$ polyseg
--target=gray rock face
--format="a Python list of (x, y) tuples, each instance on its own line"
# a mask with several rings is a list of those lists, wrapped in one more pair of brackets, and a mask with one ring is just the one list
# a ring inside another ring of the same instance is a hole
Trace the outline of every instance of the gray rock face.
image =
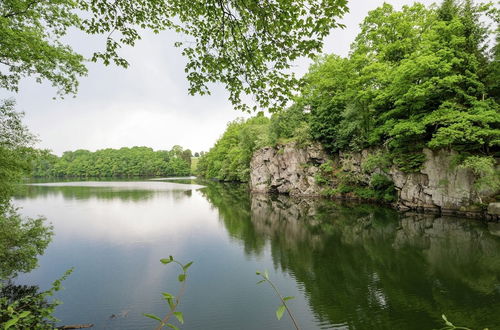
[[(481, 215), (481, 210), (476, 205), (489, 196), (495, 195), (495, 191), (477, 191), (474, 186), (475, 178), (471, 171), (453, 165), (453, 161), (458, 154), (454, 151), (445, 150), (433, 151), (429, 149), (423, 149), (426, 159), (419, 173), (405, 173), (394, 167), (390, 169), (388, 174), (394, 183), (398, 196), (396, 206), (403, 210), (424, 210), (439, 213), (458, 213), (468, 216), (476, 216)], [(268, 147), (255, 152), (250, 165), (251, 169), (251, 180), (250, 184), (252, 191), (265, 193), (270, 192), (284, 193), (299, 196), (319, 196), (324, 188), (316, 183), (315, 176), (319, 170), (319, 166), (329, 160), (328, 156), (319, 144), (315, 144), (301, 148), (294, 144), (286, 144), (274, 148)], [(381, 173), (379, 169), (373, 169), (371, 173), (363, 172), (363, 164), (374, 151), (364, 150), (358, 153), (341, 153), (332, 160), (339, 171), (350, 172), (355, 174), (368, 184), (372, 173)], [(500, 215), (500, 203), (492, 203), (488, 209), (490, 219), (498, 219)]]
[(474, 184), (475, 179), (473, 174), (470, 170), (459, 168), (453, 165), (453, 159), (459, 154), (454, 151), (450, 151), (442, 150), (434, 152), (428, 149), (423, 149), (426, 159), (420, 172), (408, 174), (402, 172), (395, 168), (391, 168), (391, 175), (396, 187), (399, 192), (399, 203), (410, 208), (441, 209), (442, 211), (451, 210), (460, 210), (473, 204), (480, 202), (479, 195), (475, 193)]
[(250, 179), (251, 189), (255, 192), (273, 192), (284, 193), (292, 195), (314, 196), (320, 194), (321, 188), (315, 181), (315, 175), (318, 171), (318, 167), (328, 159), (327, 155), (319, 144), (317, 144), (303, 148), (299, 148), (294, 144), (288, 144), (279, 146), (275, 148), (267, 147), (256, 152), (253, 157), (250, 164), (251, 174)]
[(499, 216), (500, 216), (500, 203), (490, 203), (488, 207), (488, 214)]
[[(490, 203), (488, 206), (487, 212), (490, 219), (495, 220), (500, 220), (500, 203), (496, 202), (498, 203)], [(500, 235), (500, 228), (497, 229), (499, 229), (498, 232)]]

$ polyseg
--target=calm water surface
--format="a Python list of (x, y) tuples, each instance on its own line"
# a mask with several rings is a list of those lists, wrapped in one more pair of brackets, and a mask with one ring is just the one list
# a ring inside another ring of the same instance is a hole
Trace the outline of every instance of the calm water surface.
[(290, 305), (303, 329), (432, 329), (444, 326), (439, 316), (443, 313), (456, 324), (476, 328), (500, 329), (500, 229), (497, 224), (485, 224), (465, 219), (416, 215), (401, 215), (392, 210), (371, 205), (351, 205), (319, 200), (297, 200), (282, 196), (274, 198), (249, 194), (245, 186), (209, 183), (205, 187), (180, 181), (164, 182), (157, 180), (126, 182), (69, 182), (31, 185), (15, 201), (27, 216), (43, 215), (54, 225), (55, 237), (44, 255), (39, 259), (40, 267), (31, 273), (19, 276), (17, 283), (36, 284), (45, 289), (68, 269), (74, 266), (74, 272), (64, 283), (65, 289), (56, 296), (65, 303), (58, 307), (56, 314), (63, 324), (94, 323), (96, 329), (153, 329), (156, 323), (141, 314), (152, 313), (162, 316), (169, 310), (161, 297), (161, 291), (176, 292), (178, 271), (171, 265), (161, 265), (159, 259), (173, 255), (181, 261), (195, 261), (189, 272), (187, 290), (180, 307), (185, 317), (184, 329), (292, 329), (292, 323), (285, 317), (277, 322), (274, 312), (279, 304), (270, 287), (257, 284), (256, 270), (267, 270), (284, 295), (296, 296)]

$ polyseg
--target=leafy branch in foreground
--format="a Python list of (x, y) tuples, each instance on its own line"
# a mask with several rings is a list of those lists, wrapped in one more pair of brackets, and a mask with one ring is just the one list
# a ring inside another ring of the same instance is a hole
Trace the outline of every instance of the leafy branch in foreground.
[(189, 262), (185, 264), (183, 264), (176, 260), (171, 256), (168, 258), (164, 258), (159, 261), (164, 264), (175, 263), (181, 268), (182, 272), (178, 276), (178, 280), (181, 284), (181, 287), (177, 295), (173, 295), (167, 292), (162, 293), (163, 297), (167, 302), (169, 306), (170, 310), (163, 319), (153, 314), (149, 314), (145, 313), (144, 316), (148, 317), (155, 320), (159, 322), (159, 324), (156, 329), (158, 330), (166, 326), (173, 329), (178, 329), (178, 327), (168, 322), (172, 316), (175, 316), (182, 325), (184, 322), (183, 313), (176, 310), (185, 291), (187, 275), (187, 269), (191, 266), (193, 262)]
[(157, 33), (164, 30), (171, 30), (181, 34), (181, 39), (173, 45), (180, 48), (187, 61), (185, 72), (190, 85), (189, 94), (209, 94), (208, 84), (221, 82), (229, 93), (229, 99), (237, 109), (249, 110), (242, 99), (243, 95), (253, 95), (259, 106), (269, 108), (282, 106), (298, 85), (298, 80), (289, 71), (295, 60), (301, 57), (314, 57), (321, 52), (324, 39), (332, 28), (343, 26), (336, 21), (347, 11), (347, 0), (244, 1), (238, 0), (217, 0), (195, 1), (173, 0), (115, 0), (61, 0), (53, 1), (5, 0), (0, 3), (0, 88), (14, 91), (18, 90), (20, 79), (31, 75), (38, 82), (45, 80), (51, 82), (61, 95), (77, 93), (78, 78), (87, 74), (86, 59), (63, 41), (64, 37), (73, 27), (91, 35), (100, 35), (105, 37), (104, 49), (92, 51), (91, 61), (100, 61), (107, 65), (111, 63), (127, 68), (130, 63), (119, 54), (122, 46), (134, 46), (145, 29)]
[(301, 330), (300, 329), (296, 320), (288, 306), (286, 302), (287, 301), (295, 298), (291, 296), (289, 296), (283, 297), (276, 286), (270, 279), (267, 270), (263, 272), (257, 271), (256, 274), (263, 278), (256, 284), (260, 284), (266, 282), (271, 286), (281, 301), (282, 304), (280, 305), (276, 311), (276, 315), (278, 320), (280, 320), (281, 319), (283, 315), (285, 310), (286, 310), (290, 317), (294, 325), (297, 330)]

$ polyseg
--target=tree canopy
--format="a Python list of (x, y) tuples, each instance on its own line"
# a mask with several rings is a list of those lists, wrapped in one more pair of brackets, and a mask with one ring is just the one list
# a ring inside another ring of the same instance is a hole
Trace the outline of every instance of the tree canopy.
[[(425, 159), (422, 149), (426, 147), (431, 149), (450, 148), (460, 152), (461, 158), (456, 161), (476, 172), (488, 173), (490, 188), (498, 184), (498, 180), (489, 180), (496, 175), (494, 157), (500, 156), (499, 62), (499, 10), (490, 4), (477, 5), (468, 0), (462, 2), (447, 0), (439, 6), (427, 7), (419, 3), (396, 10), (390, 4), (385, 4), (369, 13), (360, 26), (360, 32), (351, 46), (351, 53), (346, 58), (333, 54), (317, 57), (304, 78), (301, 91), (292, 106), (273, 115), (266, 131), (267, 136), (259, 139), (271, 145), (279, 141), (312, 139), (318, 141), (331, 153), (342, 151), (358, 151), (365, 148), (381, 148), (387, 151), (387, 158), (404, 171), (416, 171)], [(219, 169), (218, 164), (231, 164), (240, 154), (227, 152), (229, 136), (239, 136), (233, 132), (240, 124), (229, 124), (227, 131), (199, 164), (213, 164), (212, 169)], [(235, 177), (216, 170), (200, 173), (218, 178)], [(229, 145), (240, 148), (241, 141)], [(245, 172), (243, 167), (236, 172)], [(494, 24), (488, 25), (488, 18)]]
[(77, 78), (86, 74), (85, 59), (62, 40), (69, 30), (75, 28), (92, 35), (106, 35), (105, 47), (94, 52), (91, 60), (126, 67), (130, 64), (118, 52), (123, 45), (134, 45), (145, 29), (157, 33), (163, 30), (174, 30), (181, 36), (175, 46), (179, 47), (188, 61), (185, 70), (190, 85), (189, 93), (209, 94), (209, 83), (221, 82), (229, 92), (229, 99), (237, 109), (249, 110), (242, 100), (244, 94), (253, 95), (258, 105), (273, 109), (286, 103), (298, 81), (289, 70), (293, 61), (300, 57), (317, 55), (321, 51), (323, 40), (332, 28), (341, 26), (335, 21), (347, 11), (347, 0), (305, 0), (283, 1), (235, 0), (223, 1), (219, 0), (193, 1), (167, 0), (112, 1), (102, 0), (64, 0), (50, 1), (24, 0), (4, 0), (0, 5), (0, 87), (17, 91), (20, 78), (33, 75), (37, 81), (48, 80), (57, 88), (60, 94), (75, 93), (78, 85)]
[(0, 103), (0, 287), (2, 280), (15, 276), (20, 272), (27, 272), (33, 269), (37, 264), (37, 256), (42, 254), (50, 241), (52, 232), (50, 227), (45, 225), (43, 218), (34, 219), (21, 217), (17, 212), (16, 208), (12, 206), (10, 199), (15, 192), (16, 184), (25, 176), (29, 174), (32, 160), (35, 154), (32, 144), (34, 139), (22, 122), (23, 114), (15, 111), (13, 100), (7, 100)]
[(419, 154), (422, 148), (451, 148), (464, 152), (492, 155), (498, 153), (500, 144), (500, 109), (498, 103), (498, 89), (499, 77), (491, 78), (498, 69), (498, 57), (494, 50), (499, 46), (491, 47), (496, 31), (486, 24), (484, 17), (488, 14), (498, 25), (498, 10), (489, 4), (477, 5), (468, 0), (463, 2), (446, 1), (439, 7), (427, 8), (420, 4), (404, 7), (398, 12), (388, 3), (370, 12), (361, 25), (361, 31), (352, 46), (350, 55), (346, 58), (331, 55), (318, 58), (305, 78), (306, 82), (301, 97), (301, 102), (311, 106), (311, 118), (310, 123), (313, 136), (333, 152), (341, 150), (357, 150), (368, 147), (385, 145), (397, 155)]
[(184, 150), (181, 146), (175, 146), (169, 151), (156, 151), (147, 147), (140, 147), (113, 149), (109, 148), (91, 152), (87, 150), (65, 151), (61, 157), (54, 155), (47, 151), (42, 151), (33, 163), (33, 177), (111, 177), (156, 176), (182, 176), (189, 175), (191, 171), (191, 151), (188, 149)]
[(31, 166), (31, 160), (34, 154), (33, 149), (31, 148), (34, 138), (23, 124), (22, 119), (23, 114), (15, 111), (15, 102), (11, 99), (0, 101), (0, 212), (7, 206), (11, 196), (14, 192), (16, 183), (25, 175), (29, 173)]

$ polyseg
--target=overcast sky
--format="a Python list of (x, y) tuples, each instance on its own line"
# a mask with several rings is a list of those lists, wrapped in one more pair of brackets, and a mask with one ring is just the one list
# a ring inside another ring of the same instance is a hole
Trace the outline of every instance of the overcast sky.
[[(17, 95), (0, 92), (0, 97), (13, 96), (17, 102), (17, 110), (25, 112), (25, 122), (31, 131), (39, 136), (38, 147), (50, 149), (58, 155), (67, 150), (84, 149), (94, 150), (111, 147), (149, 146), (155, 149), (168, 149), (177, 144), (195, 151), (208, 150), (223, 132), (228, 122), (244, 115), (232, 109), (225, 92), (220, 86), (214, 86), (211, 96), (188, 96), (187, 91), (188, 84), (184, 72), (185, 61), (173, 45), (177, 39), (173, 33), (165, 32), (158, 35), (145, 34), (135, 47), (123, 49), (122, 53), (132, 65), (127, 69), (90, 64), (88, 77), (80, 79), (79, 94), (74, 98), (52, 100), (56, 91), (47, 84), (37, 84), (28, 79), (23, 82)], [(346, 56), (351, 42), (359, 31), (358, 26), (369, 11), (381, 5), (383, 0), (349, 0), (350, 12), (340, 21), (347, 26), (344, 30), (334, 30), (326, 41), (324, 51)], [(99, 41), (80, 34), (72, 34), (68, 42), (78, 51), (87, 56), (102, 45)], [(306, 73), (310, 61), (298, 61), (295, 71), (300, 74)], [(398, 8), (406, 4), (413, 4), (413, 0), (385, 1)], [(428, 4), (435, 1), (419, 1)]]

